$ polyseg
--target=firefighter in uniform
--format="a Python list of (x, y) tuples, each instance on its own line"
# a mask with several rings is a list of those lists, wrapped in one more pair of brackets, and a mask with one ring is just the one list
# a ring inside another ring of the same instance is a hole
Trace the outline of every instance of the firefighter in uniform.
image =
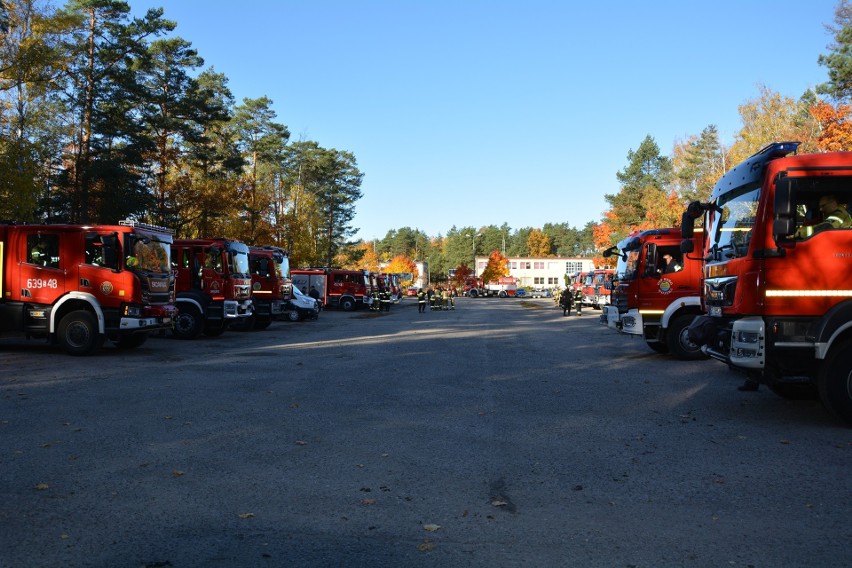
[(574, 291), (573, 296), (573, 302), (576, 307), (577, 316), (582, 316), (582, 304), (583, 296), (582, 292), (579, 288)]
[(566, 287), (561, 293), (559, 299), (559, 304), (563, 310), (563, 316), (570, 315), (572, 307), (573, 297), (570, 289)]
[(442, 306), (445, 311), (451, 309), (451, 300), (450, 295), (448, 289), (444, 289), (442, 293)]
[(386, 289), (381, 292), (380, 297), (381, 307), (382, 311), (390, 312), (391, 299), (390, 292)]
[(426, 292), (421, 288), (417, 292), (418, 308), (418, 313), (424, 313), (425, 311), (427, 299), (426, 296)]

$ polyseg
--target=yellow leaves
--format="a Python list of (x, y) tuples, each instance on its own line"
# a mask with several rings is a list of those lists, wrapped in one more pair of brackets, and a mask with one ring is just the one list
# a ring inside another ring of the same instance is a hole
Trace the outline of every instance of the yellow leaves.
[(45, 483), (40, 483), (33, 486), (33, 490), (40, 491), (44, 491), (48, 489), (49, 489), (49, 485)]
[(441, 526), (436, 524), (423, 524), (423, 529), (428, 532), (435, 532), (441, 529)]
[(549, 236), (539, 229), (532, 229), (529, 234), (527, 240), (530, 256), (535, 257), (545, 257), (550, 256), (551, 244), (551, 240)]
[(417, 550), (421, 552), (429, 552), (435, 549), (435, 545), (431, 540), (426, 539), (421, 543), (417, 546)]
[(172, 476), (175, 477), (181, 477), (185, 475), (185, 472), (180, 470), (179, 470), (176, 469), (172, 470)]
[(249, 512), (244, 512), (246, 513), (241, 513), (237, 516), (241, 519), (247, 519), (254, 518), (256, 514)]

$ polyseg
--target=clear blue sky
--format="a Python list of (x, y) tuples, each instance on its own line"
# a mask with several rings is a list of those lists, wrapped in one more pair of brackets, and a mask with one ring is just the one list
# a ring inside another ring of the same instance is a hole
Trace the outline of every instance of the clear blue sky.
[(137, 16), (151, 7), (164, 7), (166, 17), (177, 22), (176, 34), (191, 42), (209, 66), (226, 75), (235, 98), (272, 98), (279, 120), (291, 130), (291, 140), (315, 140), (320, 146), (353, 152), (365, 177), (354, 223), (360, 239), (384, 238), (388, 230), (411, 226), (435, 237), (455, 227), (507, 224), (513, 229), (565, 222), (580, 229), (608, 208), (603, 194), (618, 192), (616, 173), (627, 165), (627, 154), (649, 134), (667, 156), (675, 143), (715, 123), (725, 144), (731, 144), (740, 126), (738, 106), (757, 96), (759, 83), (794, 99), (828, 78), (817, 58), (833, 40), (824, 27), (833, 22), (835, 0), (724, 0), (692, 2), (682, 0), (585, 2), (570, 0), (129, 0)]

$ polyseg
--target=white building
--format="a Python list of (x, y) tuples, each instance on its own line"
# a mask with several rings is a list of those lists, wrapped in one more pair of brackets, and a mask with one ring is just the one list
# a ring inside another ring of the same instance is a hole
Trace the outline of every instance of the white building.
[[(510, 275), (516, 279), (519, 287), (544, 288), (560, 288), (565, 286), (565, 274), (589, 271), (595, 268), (592, 260), (587, 258), (545, 257), (540, 258), (524, 257), (508, 257), (508, 266)], [(481, 275), (488, 263), (488, 256), (476, 256), (475, 261), (474, 274)]]

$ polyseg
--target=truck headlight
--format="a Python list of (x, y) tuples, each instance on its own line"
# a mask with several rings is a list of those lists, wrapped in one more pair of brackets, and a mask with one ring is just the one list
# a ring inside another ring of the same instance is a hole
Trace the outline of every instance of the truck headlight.
[(735, 342), (742, 343), (757, 343), (759, 340), (759, 334), (754, 332), (736, 331), (733, 338)]

